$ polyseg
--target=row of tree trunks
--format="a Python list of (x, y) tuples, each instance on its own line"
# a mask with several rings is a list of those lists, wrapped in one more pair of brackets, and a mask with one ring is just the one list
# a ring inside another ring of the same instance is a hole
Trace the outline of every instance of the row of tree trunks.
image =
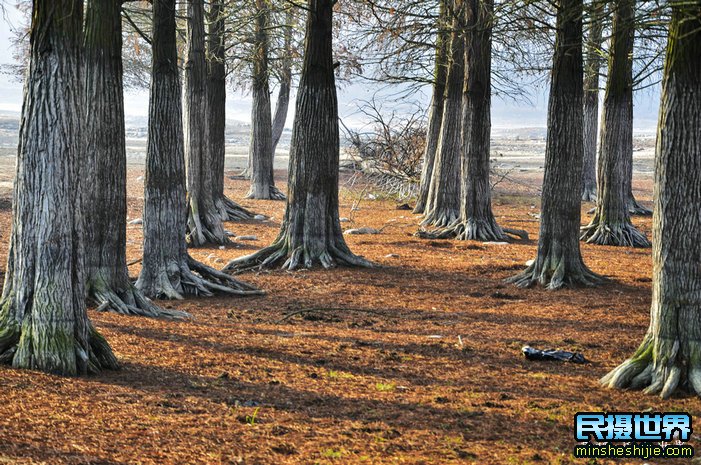
[(581, 239), (594, 244), (639, 247), (649, 247), (650, 243), (645, 236), (631, 224), (629, 212), (629, 196), (631, 192), (633, 151), (633, 55), (635, 20), (635, 11), (634, 0), (617, 0), (614, 4), (613, 31), (604, 106), (600, 155), (598, 173), (598, 199), (595, 214), (590, 224), (582, 229)]
[(603, 278), (590, 271), (583, 262), (580, 251), (579, 238), (581, 207), (583, 150), (583, 74), (582, 51), (582, 22), (583, 0), (561, 0), (557, 2), (556, 38), (548, 110), (545, 167), (541, 205), (540, 232), (536, 260), (522, 273), (508, 280), (521, 287), (529, 287), (535, 284), (540, 284), (550, 289), (556, 289), (563, 286), (592, 285), (602, 282)]
[(339, 136), (338, 107), (333, 58), (333, 7), (336, 0), (309, 0), (303, 66), (297, 97), (290, 156), (287, 207), (279, 235), (272, 245), (253, 254), (234, 260), (227, 265), (224, 271), (235, 272), (247, 269), (280, 266), (290, 270), (317, 265), (329, 268), (339, 264), (357, 266), (373, 266), (370, 262), (353, 254), (345, 243), (339, 218), (338, 182), (339, 178)]
[(448, 71), (441, 126), (441, 132), (435, 157), (430, 187), (424, 211), (424, 218), (421, 224), (425, 227), (432, 226), (438, 228), (447, 227), (460, 218), (461, 175), (460, 171), (461, 157), (462, 109), (462, 98), (464, 79), (464, 53), (465, 47), (463, 21), (464, 3), (459, 0), (450, 6), (450, 15), (453, 19), (450, 43), (450, 65)]
[(186, 313), (159, 308), (134, 287), (129, 279), (126, 261), (126, 218), (127, 214), (126, 169), (126, 151), (125, 142), (122, 55), (121, 7), (119, 2), (112, 0), (89, 0), (87, 4), (84, 35), (84, 49), (85, 115), (84, 128), (86, 136), (86, 162), (84, 166), (85, 190), (85, 259), (87, 295), (98, 304), (98, 308), (124, 314), (156, 317), (160, 316), (175, 318), (186, 317)]
[(144, 254), (141, 273), (135, 286), (152, 298), (182, 299), (185, 295), (211, 295), (216, 292), (240, 295), (261, 294), (254, 287), (240, 282), (221, 272), (193, 260), (187, 252), (185, 235), (188, 213), (185, 185), (184, 146), (182, 121), (181, 90), (177, 57), (175, 9), (175, 0), (154, 0), (153, 5), (152, 54), (152, 75), (149, 106), (149, 120), (146, 163), (144, 220)]
[(225, 38), (225, 16), (223, 1), (216, 1), (211, 3), (208, 21), (208, 35), (207, 39), (208, 57), (207, 65), (208, 69), (207, 94), (207, 148), (211, 165), (212, 194), (215, 207), (222, 221), (250, 220), (254, 218), (254, 214), (227, 197), (224, 192), (225, 154), (226, 98), (226, 70), (225, 61), (226, 57)]
[(653, 232), (653, 291), (650, 327), (641, 345), (634, 355), (604, 377), (601, 381), (606, 386), (622, 389), (645, 389), (646, 393), (668, 398), (681, 388), (701, 396), (701, 269), (698, 264), (701, 260), (701, 162), (701, 79), (701, 1), (672, 1), (672, 14), (663, 83), (661, 108), (659, 116), (656, 157)]
[(82, 36), (83, 2), (79, 0), (34, 0), (30, 36), (30, 64), (25, 84), (14, 194), (12, 235), (0, 310), (0, 361), (14, 366), (64, 375), (75, 375), (98, 372), (103, 369), (116, 369), (118, 365), (110, 347), (88, 320), (85, 297), (83, 183), (96, 181), (81, 178), (81, 170), (85, 160), (83, 124)]
[(590, 27), (586, 42), (585, 58), (586, 56), (584, 82), (584, 147), (583, 170), (583, 182), (582, 201), (596, 202), (597, 184), (597, 172), (596, 168), (597, 160), (597, 145), (599, 110), (599, 76), (601, 65), (601, 49), (603, 38), (603, 31), (606, 3), (600, 0), (594, 0), (588, 7), (588, 19), (590, 23)]
[(430, 109), (425, 152), (424, 153), (421, 179), (416, 204), (413, 212), (417, 214), (424, 213), (429, 194), (436, 154), (440, 137), (444, 106), (446, 85), (448, 70), (448, 54), (450, 46), (450, 42), (448, 9), (447, 0), (440, 0), (439, 9), (439, 15), (437, 21), (437, 29), (436, 50), (434, 68), (434, 79), (432, 93), (432, 100)]
[(268, 0), (255, 0), (256, 10), (255, 20), (252, 89), (251, 137), (249, 154), (251, 186), (246, 198), (272, 200), (284, 200), (284, 195), (274, 186), (274, 161), (271, 104), (269, 82), (268, 49), (269, 45), (268, 31), (270, 14)]

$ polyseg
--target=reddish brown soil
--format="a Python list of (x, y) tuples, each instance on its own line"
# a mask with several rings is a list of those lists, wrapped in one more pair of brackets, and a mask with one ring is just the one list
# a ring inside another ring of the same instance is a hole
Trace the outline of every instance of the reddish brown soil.
[[(590, 268), (613, 279), (601, 288), (551, 292), (539, 289), (522, 290), (503, 283), (536, 254), (538, 198), (520, 195), (518, 186), (495, 198), (495, 210), (501, 224), (529, 230), (531, 241), (507, 245), (421, 240), (413, 236), (419, 219), (390, 200), (361, 201), (352, 225), (385, 228), (379, 236), (346, 236), (352, 249), (379, 264), (382, 268), (249, 273), (240, 276), (268, 291), (264, 297), (195, 299), (165, 304), (193, 313), (193, 321), (172, 322), (91, 312), (90, 316), (122, 362), (122, 370), (81, 379), (70, 379), (1, 367), (0, 375), (0, 463), (95, 464), (312, 464), (317, 463), (430, 464), (549, 464), (608, 463), (573, 459), (573, 415), (579, 411), (687, 411), (698, 418), (701, 401), (687, 396), (665, 401), (636, 392), (615, 392), (601, 388), (596, 381), (634, 351), (647, 327), (651, 290), (651, 251), (583, 245), (583, 255)], [(248, 208), (275, 217), (272, 222), (228, 224), (235, 233), (257, 235), (259, 240), (221, 250), (215, 247), (192, 250), (192, 256), (216, 266), (268, 244), (276, 237), (284, 202), (242, 201)], [(525, 361), (519, 350), (524, 344), (581, 350), (591, 362), (585, 365)], [(136, 168), (130, 171), (130, 218), (139, 217), (143, 198)], [(129, 226), (129, 260), (140, 257), (141, 226)], [(0, 217), (3, 234), (1, 256), (5, 256), (11, 213), (5, 202)], [(240, 200), (247, 188), (245, 181), (227, 181), (230, 197)], [(341, 216), (349, 217), (358, 193), (343, 192)], [(649, 236), (650, 219), (633, 219)], [(650, 182), (638, 186), (649, 206)], [(280, 322), (291, 311), (318, 308)], [(130, 268), (135, 278), (139, 265)]]

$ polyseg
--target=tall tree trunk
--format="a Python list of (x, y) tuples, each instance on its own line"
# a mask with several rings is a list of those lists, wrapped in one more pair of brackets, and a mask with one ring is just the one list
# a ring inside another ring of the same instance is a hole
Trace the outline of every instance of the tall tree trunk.
[(256, 0), (255, 36), (252, 83), (252, 96), (251, 137), (249, 155), (251, 170), (251, 186), (246, 198), (272, 200), (284, 200), (284, 195), (274, 185), (274, 161), (272, 131), (272, 119), (269, 82), (268, 55), (268, 36), (269, 0)]
[(536, 259), (525, 271), (509, 280), (520, 287), (528, 287), (538, 283), (550, 289), (557, 289), (563, 286), (592, 285), (601, 282), (603, 278), (591, 272), (583, 262), (578, 241), (581, 215), (582, 164), (583, 160), (583, 87), (582, 44), (582, 22), (583, 0), (559, 0), (557, 4), (556, 38), (549, 100), (545, 168), (541, 206), (540, 234)]
[(204, 13), (204, 0), (188, 0), (187, 35), (187, 50), (185, 62), (185, 92), (183, 100), (185, 129), (184, 136), (187, 167), (188, 216), (187, 225), (187, 243), (192, 246), (201, 246), (207, 244), (225, 244), (229, 242), (221, 217), (215, 206), (212, 191), (212, 162), (209, 157), (210, 152), (207, 148), (207, 72), (205, 56)]
[(597, 185), (596, 172), (598, 123), (599, 115), (599, 76), (601, 64), (600, 52), (603, 39), (603, 28), (606, 3), (600, 0), (593, 0), (589, 7), (588, 19), (591, 25), (586, 42), (584, 74), (584, 151), (582, 176), (583, 182), (582, 200), (596, 202)]
[(465, 0), (465, 82), (463, 92), (462, 133), (462, 178), (461, 215), (460, 220), (449, 226), (424, 235), (434, 238), (456, 238), (460, 240), (500, 241), (508, 239), (506, 232), (511, 232), (522, 237), (527, 234), (522, 231), (502, 229), (496, 222), (491, 207), (491, 191), (489, 181), (489, 168), (491, 117), (490, 113), (491, 101), (491, 39), (493, 16), (493, 0)]
[(181, 96), (181, 89), (177, 59), (175, 9), (175, 0), (155, 0), (153, 4), (152, 71), (149, 105), (149, 121), (146, 162), (144, 221), (144, 255), (141, 273), (136, 285), (144, 294), (152, 298), (182, 299), (184, 295), (211, 295), (216, 292), (244, 295), (261, 293), (251, 286), (237, 281), (225, 274), (193, 260), (187, 253), (185, 237), (187, 214)]
[(701, 1), (676, 1), (671, 2), (673, 12), (669, 33), (660, 112), (656, 156), (653, 232), (653, 290), (650, 327), (640, 347), (635, 354), (601, 380), (605, 386), (622, 389), (645, 389), (646, 393), (668, 398), (680, 387), (701, 395), (701, 261), (701, 188), (701, 104), (699, 100), (701, 86)]
[(429, 118), (420, 184), (416, 203), (413, 213), (420, 214), (425, 213), (433, 172), (436, 153), (441, 132), (441, 125), (443, 117), (445, 92), (448, 69), (448, 55), (450, 42), (448, 11), (447, 2), (452, 0), (440, 0), (440, 9), (437, 21), (436, 46), (432, 100), (429, 114)]
[(119, 367), (107, 342), (93, 327), (87, 315), (85, 299), (84, 249), (81, 169), (85, 158), (82, 129), (83, 103), (81, 50), (83, 2), (78, 0), (34, 0), (30, 36), (30, 64), (25, 84), (14, 194), (12, 235), (0, 310), (0, 361), (18, 367), (65, 375), (80, 375)]
[(601, 146), (598, 175), (598, 199), (595, 214), (590, 224), (582, 229), (581, 239), (593, 244), (638, 247), (649, 247), (650, 243), (645, 236), (631, 224), (628, 207), (632, 168), (633, 138), (633, 66), (632, 57), (633, 51), (635, 11), (634, 0), (617, 0), (614, 4), (613, 31), (603, 117)]
[(212, 195), (216, 210), (219, 214), (222, 221), (252, 220), (255, 215), (224, 195), (225, 155), (226, 103), (226, 74), (225, 61), (226, 57), (225, 40), (225, 18), (223, 0), (211, 2), (209, 14), (207, 44), (208, 48), (207, 115), (207, 148), (211, 165)]
[(282, 64), (277, 101), (272, 124), (272, 151), (274, 159), (277, 147), (284, 131), (289, 109), (290, 97), (292, 85), (292, 43), (294, 27), (294, 7), (288, 7), (286, 14), (286, 20), (284, 36), (284, 46)]
[(285, 215), (278, 238), (272, 245), (252, 255), (233, 260), (224, 270), (231, 271), (260, 267), (272, 267), (281, 263), (284, 269), (310, 268), (316, 264), (329, 268), (338, 264), (357, 266), (373, 266), (370, 262), (352, 254), (343, 237), (338, 213), (339, 146), (338, 106), (332, 54), (333, 6), (336, 0), (309, 0), (307, 6), (308, 10), (303, 68), (298, 91), (289, 167), (289, 193)]
[(86, 158), (84, 178), (91, 181), (85, 184), (85, 225), (86, 229), (85, 254), (86, 280), (88, 296), (97, 302), (100, 308), (124, 314), (158, 317), (186, 317), (186, 313), (162, 309), (155, 305), (133, 286), (129, 279), (126, 261), (126, 217), (127, 213), (126, 170), (126, 159), (122, 73), (122, 59), (121, 2), (113, 0), (88, 0), (87, 4), (84, 36), (85, 52), (84, 64), (85, 76), (85, 109)]
[(455, 0), (450, 10), (453, 17), (450, 48), (450, 66), (448, 72), (441, 126), (441, 132), (435, 157), (431, 183), (424, 212), (423, 226), (447, 227), (460, 218), (460, 201), (462, 109), (462, 94), (464, 82), (464, 34), (462, 29), (463, 15), (463, 0)]

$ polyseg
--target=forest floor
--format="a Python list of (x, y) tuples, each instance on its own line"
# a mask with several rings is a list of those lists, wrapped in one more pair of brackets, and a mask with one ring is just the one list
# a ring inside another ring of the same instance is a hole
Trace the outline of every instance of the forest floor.
[[(383, 230), (379, 235), (345, 236), (352, 250), (383, 266), (377, 268), (248, 273), (239, 277), (266, 290), (266, 296), (251, 298), (202, 298), (164, 304), (193, 314), (192, 321), (174, 322), (90, 312), (91, 320), (112, 345), (123, 369), (77, 380), (0, 367), (0, 463), (93, 464), (471, 464), (601, 464), (610, 462), (574, 459), (573, 416), (578, 411), (687, 411), (697, 418), (701, 413), (701, 400), (686, 395), (665, 401), (636, 392), (615, 392), (601, 388), (596, 381), (635, 350), (647, 328), (651, 293), (651, 251), (582, 245), (583, 257), (592, 270), (610, 277), (611, 283), (596, 289), (561, 290), (518, 289), (503, 282), (536, 254), (539, 203), (531, 185), (538, 180), (525, 176), (523, 184), (499, 185), (493, 203), (500, 224), (529, 231), (531, 240), (505, 245), (420, 239), (414, 236), (420, 218), (398, 208), (394, 199), (358, 200), (359, 193), (342, 189), (341, 216), (353, 219), (343, 227), (369, 226)], [(227, 224), (234, 233), (257, 236), (257, 240), (191, 250), (194, 257), (216, 267), (270, 243), (277, 233), (285, 202), (245, 201), (241, 203), (273, 220)], [(560, 348), (584, 352), (589, 364), (526, 361), (520, 351), (526, 343), (539, 348)], [(129, 218), (140, 218), (143, 197), (140, 167), (129, 172)], [(0, 205), (0, 256), (6, 257), (11, 218), (8, 199)], [(141, 225), (128, 226), (128, 259), (141, 256)], [(248, 188), (245, 181), (227, 179), (227, 194), (239, 201)], [(635, 185), (639, 198), (650, 206), (651, 180), (643, 179)], [(636, 217), (634, 221), (649, 237), (652, 219)], [(285, 318), (291, 311), (314, 310)], [(140, 266), (129, 268), (135, 278)]]

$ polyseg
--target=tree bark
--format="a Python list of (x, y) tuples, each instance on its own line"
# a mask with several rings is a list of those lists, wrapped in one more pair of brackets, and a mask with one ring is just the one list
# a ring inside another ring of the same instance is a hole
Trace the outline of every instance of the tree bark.
[(206, 244), (225, 244), (229, 243), (220, 215), (215, 206), (212, 191), (212, 164), (207, 147), (207, 91), (206, 86), (207, 74), (205, 54), (204, 13), (204, 0), (188, 0), (187, 35), (187, 50), (185, 62), (185, 94), (183, 99), (185, 127), (184, 136), (187, 167), (188, 216), (187, 225), (187, 243), (192, 246), (202, 246)]
[(436, 153), (441, 132), (441, 125), (443, 117), (445, 92), (448, 69), (448, 57), (450, 37), (447, 31), (449, 21), (447, 17), (448, 9), (447, 4), (448, 0), (440, 0), (440, 9), (437, 24), (435, 64), (432, 100), (429, 115), (426, 144), (423, 160), (422, 172), (417, 200), (413, 213), (420, 214), (425, 213), (433, 172)]
[(62, 375), (81, 375), (119, 367), (109, 345), (91, 324), (86, 312), (82, 192), (81, 170), (85, 157), (82, 128), (83, 118), (82, 48), (81, 44), (83, 3), (77, 0), (34, 0), (30, 38), (30, 63), (25, 85), (13, 202), (13, 224), (9, 254), (0, 309), (0, 362), (9, 363), (16, 367), (38, 370)]
[(146, 162), (144, 221), (144, 255), (141, 273), (136, 285), (148, 297), (157, 298), (181, 299), (186, 295), (211, 295), (216, 292), (241, 295), (260, 294), (254, 287), (237, 281), (222, 272), (206, 266), (190, 258), (187, 252), (185, 236), (188, 210), (186, 199), (181, 96), (181, 88), (177, 61), (175, 7), (175, 0), (154, 0), (153, 5), (152, 59), (152, 73), (149, 106), (149, 121)]
[(85, 183), (85, 260), (87, 292), (89, 297), (96, 302), (99, 308), (123, 314), (156, 317), (180, 318), (186, 317), (187, 313), (162, 309), (155, 305), (133, 286), (129, 279), (126, 261), (126, 217), (127, 213), (125, 128), (122, 74), (122, 58), (121, 3), (114, 0), (87, 0), (84, 37), (85, 51), (84, 57), (85, 107), (86, 160), (84, 178), (90, 181)]
[(250, 175), (251, 186), (246, 198), (270, 200), (284, 200), (284, 195), (274, 186), (274, 161), (272, 131), (272, 119), (269, 82), (268, 55), (268, 25), (269, 9), (268, 0), (256, 0), (255, 35), (252, 83), (252, 94), (251, 137), (249, 155), (251, 171)]
[(631, 224), (628, 207), (632, 169), (633, 139), (633, 52), (635, 11), (634, 0), (617, 0), (614, 5), (613, 31), (603, 117), (600, 157), (598, 175), (599, 192), (595, 214), (590, 224), (582, 229), (581, 239), (593, 244), (638, 247), (649, 247), (650, 243), (645, 236)]
[(507, 280), (521, 287), (529, 287), (537, 283), (551, 289), (557, 289), (566, 286), (598, 284), (603, 279), (589, 270), (583, 262), (578, 241), (581, 216), (582, 167), (583, 157), (583, 79), (582, 52), (582, 22), (583, 0), (560, 0), (557, 4), (556, 38), (549, 100), (545, 168), (541, 206), (540, 234), (536, 259), (524, 272)]
[(460, 182), (462, 115), (462, 95), (464, 80), (464, 52), (465, 48), (464, 35), (462, 28), (463, 17), (463, 0), (455, 0), (450, 10), (453, 17), (450, 48), (450, 66), (448, 72), (441, 126), (441, 132), (435, 157), (432, 178), (427, 199), (422, 226), (447, 227), (460, 218)]
[(584, 147), (583, 170), (583, 182), (582, 201), (596, 202), (597, 186), (597, 171), (596, 167), (597, 159), (597, 144), (599, 109), (599, 76), (601, 64), (600, 52), (603, 39), (603, 28), (606, 3), (599, 0), (594, 0), (590, 6), (588, 18), (591, 24), (588, 36), (586, 41), (584, 81)]
[(292, 85), (292, 43), (293, 33), (294, 11), (293, 7), (288, 7), (286, 14), (286, 20), (284, 36), (284, 56), (282, 62), (282, 67), (280, 73), (280, 78), (278, 96), (272, 124), (272, 152), (274, 158), (277, 147), (284, 131), (289, 109), (290, 97)]
[(650, 327), (640, 347), (633, 356), (600, 380), (606, 386), (622, 389), (645, 389), (646, 393), (668, 398), (682, 388), (701, 396), (701, 269), (698, 265), (701, 260), (701, 192), (699, 188), (701, 172), (701, 80), (701, 1), (672, 1), (672, 18), (669, 33), (659, 120), (656, 158), (653, 233), (653, 290)]
[(215, 207), (222, 221), (253, 220), (254, 214), (230, 199), (224, 193), (225, 153), (226, 105), (226, 74), (225, 61), (226, 57), (225, 40), (225, 15), (222, 1), (215, 1), (211, 3), (208, 22), (209, 28), (207, 42), (208, 50), (207, 115), (208, 140), (206, 145), (211, 166), (212, 194)]
[(296, 112), (290, 156), (289, 181), (289, 191), (286, 211), (279, 235), (272, 245), (254, 254), (234, 260), (224, 270), (230, 272), (253, 268), (272, 267), (281, 264), (283, 269), (309, 268), (318, 263), (327, 269), (338, 264), (357, 266), (373, 266), (370, 262), (352, 254), (343, 237), (338, 213), (339, 145), (338, 106), (332, 53), (333, 7), (335, 0), (309, 0), (307, 6), (308, 10), (303, 68), (297, 96)]

